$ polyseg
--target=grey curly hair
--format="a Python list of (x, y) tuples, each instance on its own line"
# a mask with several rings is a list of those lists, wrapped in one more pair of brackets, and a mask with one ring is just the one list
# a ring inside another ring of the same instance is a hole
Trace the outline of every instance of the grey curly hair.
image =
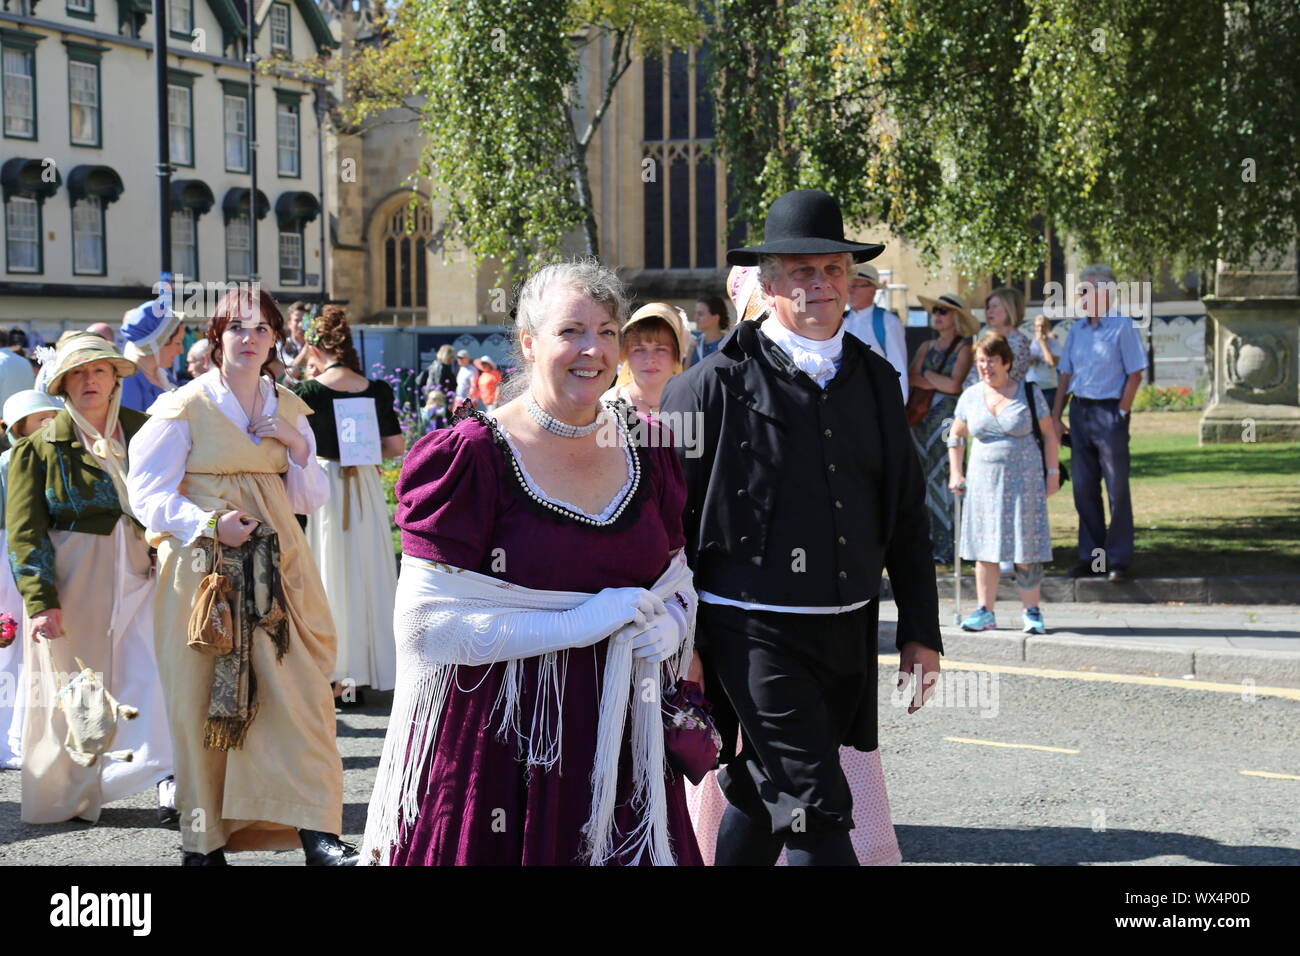
[[(629, 302), (622, 282), (614, 272), (593, 258), (582, 258), (545, 265), (525, 280), (517, 296), (516, 331), (526, 331), (531, 337), (538, 334), (548, 318), (543, 309), (543, 302), (551, 286), (560, 285), (577, 292), (603, 307), (621, 328), (629, 314)], [(501, 388), (500, 404), (513, 400), (527, 390), (531, 374), (531, 364), (524, 356), (517, 334), (510, 349), (514, 370)]]

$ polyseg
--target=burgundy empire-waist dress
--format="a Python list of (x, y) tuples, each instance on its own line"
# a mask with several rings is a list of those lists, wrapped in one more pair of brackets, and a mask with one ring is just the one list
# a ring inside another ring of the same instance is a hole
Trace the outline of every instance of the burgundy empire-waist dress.
[[(681, 520), (686, 490), (679, 460), (669, 447), (634, 448), (641, 474), (634, 492), (627, 484), (599, 519), (619, 514), (608, 527), (592, 526), (563, 507), (549, 508), (533, 497), (540, 492), (516, 463), (508, 435), (494, 422), (479, 414), (423, 437), (410, 451), (396, 486), (403, 553), (479, 572), (530, 588), (594, 593), (606, 587), (650, 587), (668, 566), (670, 555), (685, 544)], [(392, 865), (582, 865), (582, 827), (590, 814), (599, 699), (607, 640), (591, 646), (559, 653), (563, 695), (560, 707), (560, 762), (549, 769), (524, 767), (513, 731), (501, 738), (497, 703), (506, 664), (461, 667), (447, 700), (431, 758), (420, 774), (420, 811), (412, 827), (403, 829), (391, 858)], [(702, 865), (686, 805), (683, 777), (667, 770), (668, 824), (674, 858), (681, 865)], [(620, 764), (615, 846), (641, 818), (632, 806), (629, 732), (626, 728)], [(538, 689), (537, 657), (522, 663), (521, 727), (525, 734)]]

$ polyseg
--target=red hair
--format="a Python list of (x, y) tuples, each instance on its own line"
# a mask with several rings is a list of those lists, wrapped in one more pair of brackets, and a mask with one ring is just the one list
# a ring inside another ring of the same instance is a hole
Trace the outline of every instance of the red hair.
[(259, 289), (255, 303), (251, 289), (241, 287), (227, 292), (217, 304), (208, 325), (205, 336), (211, 347), (210, 357), (213, 365), (220, 369), (222, 358), (221, 338), (232, 319), (242, 318), (245, 313), (255, 311), (272, 329), (275, 339), (261, 370), (264, 374), (272, 374), (270, 367), (272, 363), (278, 361), (278, 355), (274, 345), (284, 339), (284, 319), (273, 297), (267, 291)]

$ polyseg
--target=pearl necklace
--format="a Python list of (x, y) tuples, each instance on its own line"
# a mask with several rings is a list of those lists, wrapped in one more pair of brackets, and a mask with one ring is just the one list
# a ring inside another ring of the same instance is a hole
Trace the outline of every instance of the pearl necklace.
[(542, 409), (530, 392), (527, 397), (526, 407), (529, 414), (539, 426), (548, 431), (561, 437), (572, 438), (582, 437), (592, 434), (603, 424), (603, 409), (598, 410), (597, 417), (592, 423), (582, 426), (571, 425), (556, 418)]
[[(609, 527), (615, 523), (636, 496), (641, 478), (641, 464), (639, 455), (632, 449), (626, 423), (620, 415), (614, 415), (621, 436), (624, 449), (632, 464), (632, 479), (631, 484), (619, 505), (609, 518), (601, 521), (557, 504), (535, 493), (529, 483), (509, 442), (501, 432), (497, 423), (490, 418), (486, 419), (498, 438), (512, 466), (515, 477), (519, 485), (532, 500), (545, 508), (583, 524), (596, 527)], [(597, 418), (598, 423), (603, 415)]]

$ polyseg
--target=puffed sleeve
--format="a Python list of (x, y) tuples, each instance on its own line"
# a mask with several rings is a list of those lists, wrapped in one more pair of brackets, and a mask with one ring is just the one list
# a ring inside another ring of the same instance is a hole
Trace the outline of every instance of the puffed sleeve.
[(132, 512), (148, 531), (150, 543), (156, 543), (169, 534), (186, 544), (192, 543), (204, 530), (212, 513), (204, 510), (181, 494), (179, 489), (185, 473), (187, 459), (192, 446), (188, 419), (180, 417), (165, 417), (173, 409), (155, 402), (154, 412), (130, 441), (128, 456), (127, 490)]
[(6, 510), (9, 559), (15, 582), (24, 602), (28, 615), (33, 617), (47, 610), (61, 608), (56, 582), (54, 549), (49, 535), (50, 519), (46, 503), (46, 465), (29, 438), (14, 445), (9, 465)]
[(306, 441), (308, 447), (305, 465), (300, 465), (295, 462), (292, 455), (287, 455), (288, 469), (284, 476), (285, 489), (290, 505), (295, 513), (306, 515), (313, 513), (328, 500), (330, 491), (328, 477), (316, 458), (317, 442), (307, 416), (314, 413), (310, 406), (292, 391), (277, 385), (276, 390), (277, 405), (276, 410), (281, 420), (291, 421)]
[(668, 535), (670, 551), (674, 552), (684, 547), (686, 541), (683, 524), (683, 514), (686, 503), (686, 480), (682, 462), (672, 446), (673, 436), (667, 430), (653, 426), (658, 432), (656, 440), (651, 442), (652, 447), (646, 450), (652, 458), (653, 481), (663, 525)]
[(375, 381), (375, 400), (380, 437), (388, 437), (402, 434), (402, 428), (395, 408), (396, 402), (391, 385), (385, 381)]
[(284, 477), (286, 495), (295, 514), (309, 515), (320, 508), (328, 499), (330, 494), (328, 476), (316, 458), (316, 438), (306, 415), (298, 415), (296, 428), (308, 443), (307, 463), (301, 466), (296, 463), (291, 455), (287, 456), (288, 469)]
[(473, 419), (464, 419), (453, 428), (436, 430), (420, 438), (407, 454), (394, 491), (397, 501), (395, 522), (402, 532), (402, 553), (475, 571), (485, 563), (495, 523), (500, 481), (497, 469), (500, 455), (487, 428)]

